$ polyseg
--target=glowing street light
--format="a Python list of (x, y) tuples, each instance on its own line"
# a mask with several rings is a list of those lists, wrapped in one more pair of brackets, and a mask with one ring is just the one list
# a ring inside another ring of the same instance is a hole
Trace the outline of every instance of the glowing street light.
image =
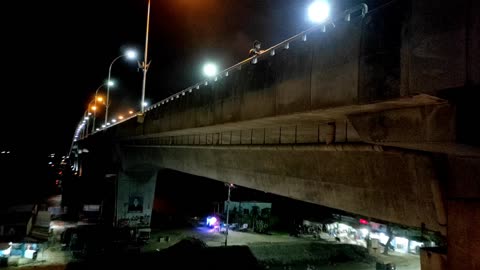
[(121, 120), (125, 118), (121, 115), (119, 116), (118, 117), (119, 120)]
[(321, 23), (325, 21), (329, 16), (330, 14), (330, 7), (329, 3), (323, 0), (318, 0), (312, 3), (311, 3), (309, 7), (308, 8), (308, 16), (310, 20), (314, 23)]
[(132, 50), (127, 50), (125, 53), (115, 58), (111, 63), (109, 67), (108, 77), (107, 84), (107, 91), (106, 104), (105, 119), (105, 123), (107, 123), (108, 116), (109, 100), (109, 90), (110, 86), (113, 86), (113, 82), (111, 79), (111, 70), (113, 65), (116, 61), (122, 57), (127, 57), (127, 59), (134, 59), (136, 56), (136, 52), (135, 52)]
[(93, 112), (93, 121), (92, 126), (91, 133), (93, 133), (95, 129), (96, 114), (97, 106), (97, 101), (100, 102), (102, 102), (104, 97), (98, 96), (98, 92), (103, 86), (108, 85), (113, 86), (112, 82), (111, 81), (107, 81), (99, 86), (96, 90), (95, 93), (94, 100), (91, 100), (93, 101), (89, 103), (89, 107), (91, 103), (94, 102), (94, 106), (90, 107)]
[(130, 109), (128, 113), (130, 114), (133, 114), (133, 111), (131, 110)]
[(203, 71), (204, 75), (208, 77), (212, 77), (216, 75), (218, 71), (218, 69), (216, 65), (212, 63), (208, 63), (203, 66)]
[(125, 54), (127, 58), (127, 59), (132, 60), (136, 59), (137, 57), (137, 52), (133, 50), (127, 50)]

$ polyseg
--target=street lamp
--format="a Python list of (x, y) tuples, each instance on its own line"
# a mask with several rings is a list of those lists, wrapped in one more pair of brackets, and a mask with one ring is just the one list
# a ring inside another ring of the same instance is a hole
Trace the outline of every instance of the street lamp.
[(115, 62), (119, 59), (123, 57), (127, 57), (129, 59), (135, 59), (136, 57), (136, 52), (132, 50), (127, 50), (125, 53), (115, 58), (111, 63), (109, 67), (108, 77), (107, 84), (107, 89), (106, 104), (105, 119), (105, 123), (107, 123), (108, 116), (109, 100), (109, 90), (110, 86), (113, 86), (113, 82), (111, 80), (111, 70), (114, 63)]
[(218, 71), (217, 71), (218, 69), (216, 65), (212, 63), (206, 63), (203, 67), (203, 71), (204, 75), (208, 77), (212, 77), (216, 75)]
[(140, 102), (141, 108), (141, 112), (143, 115), (145, 107), (144, 105), (145, 99), (146, 78), (147, 71), (149, 67), (150, 63), (149, 61), (147, 64), (148, 58), (148, 42), (149, 30), (150, 10), (150, 0), (148, 0), (147, 16), (146, 29), (145, 50), (144, 57), (144, 61), (141, 63), (139, 63), (140, 68), (142, 68), (143, 72), (142, 91), (141, 104)]
[(323, 0), (318, 0), (314, 2), (309, 5), (308, 10), (308, 16), (310, 20), (311, 21), (315, 23), (321, 23), (323, 22), (329, 17), (330, 13), (330, 7), (329, 3)]
[[(106, 83), (107, 85), (111, 82), (109, 81), (107, 82), (102, 84), (96, 89), (94, 99), (94, 106), (91, 107), (91, 109), (93, 112), (93, 120), (91, 132), (92, 134), (95, 130), (95, 129), (96, 111), (97, 109), (97, 101), (100, 102), (104, 101), (103, 100), (103, 97), (97, 97), (98, 92)], [(90, 109), (90, 105), (92, 102), (89, 103), (89, 107)]]
[(227, 205), (226, 210), (227, 214), (226, 219), (226, 225), (225, 242), (225, 246), (227, 246), (228, 239), (229, 223), (229, 209), (230, 199), (231, 189), (236, 187), (233, 184), (229, 183), (225, 183), (226, 186), (228, 186), (228, 190)]

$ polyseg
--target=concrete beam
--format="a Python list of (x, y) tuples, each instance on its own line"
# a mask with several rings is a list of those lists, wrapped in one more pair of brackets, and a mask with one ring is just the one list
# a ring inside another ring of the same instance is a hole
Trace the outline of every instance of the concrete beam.
[(390, 222), (416, 227), (423, 227), (435, 231), (445, 232), (444, 225), (437, 214), (444, 212), (435, 209), (434, 195), (437, 179), (435, 163), (430, 155), (415, 152), (383, 151), (379, 147), (353, 145), (349, 147), (340, 147), (336, 145), (326, 146), (269, 146), (191, 147), (161, 147), (122, 146), (122, 166), (127, 170), (139, 166), (156, 166), (227, 182), (232, 182), (239, 185), (330, 207)]

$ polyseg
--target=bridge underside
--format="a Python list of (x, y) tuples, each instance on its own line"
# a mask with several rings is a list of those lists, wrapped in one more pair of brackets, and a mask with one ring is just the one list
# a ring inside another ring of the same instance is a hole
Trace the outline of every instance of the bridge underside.
[(386, 221), (417, 227), (423, 227), (435, 231), (445, 231), (446, 220), (439, 187), (444, 179), (439, 179), (439, 174), (450, 167), (480, 165), (480, 159), (473, 162), (458, 158), (442, 158), (431, 154), (397, 150), (365, 144), (343, 144), (335, 145), (274, 146), (232, 146), (228, 147), (214, 146), (125, 146), (121, 148), (124, 170), (128, 171), (139, 167), (166, 168), (218, 180), (326, 206)]

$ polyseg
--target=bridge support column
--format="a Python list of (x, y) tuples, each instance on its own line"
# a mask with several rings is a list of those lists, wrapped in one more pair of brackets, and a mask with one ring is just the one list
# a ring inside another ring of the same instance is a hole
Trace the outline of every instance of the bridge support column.
[[(446, 241), (446, 248), (426, 248), (421, 251), (421, 270), (480, 270), (480, 232), (480, 158), (476, 157), (450, 156), (438, 164), (442, 169), (441, 174), (446, 176), (446, 184), (444, 193), (446, 198), (445, 202), (447, 222)], [(440, 217), (439, 222), (444, 220)]]
[(447, 254), (448, 252), (447, 264), (449, 270), (480, 270), (480, 171), (480, 158), (464, 157), (450, 157), (449, 162), (450, 166), (450, 178), (448, 182), (447, 193), (447, 217), (448, 221), (447, 230)]
[(116, 192), (115, 222), (117, 227), (124, 227), (141, 228), (150, 227), (151, 218), (154, 198), (157, 175), (157, 170), (143, 170), (141, 171), (134, 171), (120, 172), (117, 179)]
[(455, 199), (448, 202), (448, 233), (447, 237), (448, 259), (448, 270), (461, 270), (465, 269), (480, 270), (480, 201), (476, 201), (463, 199)]

